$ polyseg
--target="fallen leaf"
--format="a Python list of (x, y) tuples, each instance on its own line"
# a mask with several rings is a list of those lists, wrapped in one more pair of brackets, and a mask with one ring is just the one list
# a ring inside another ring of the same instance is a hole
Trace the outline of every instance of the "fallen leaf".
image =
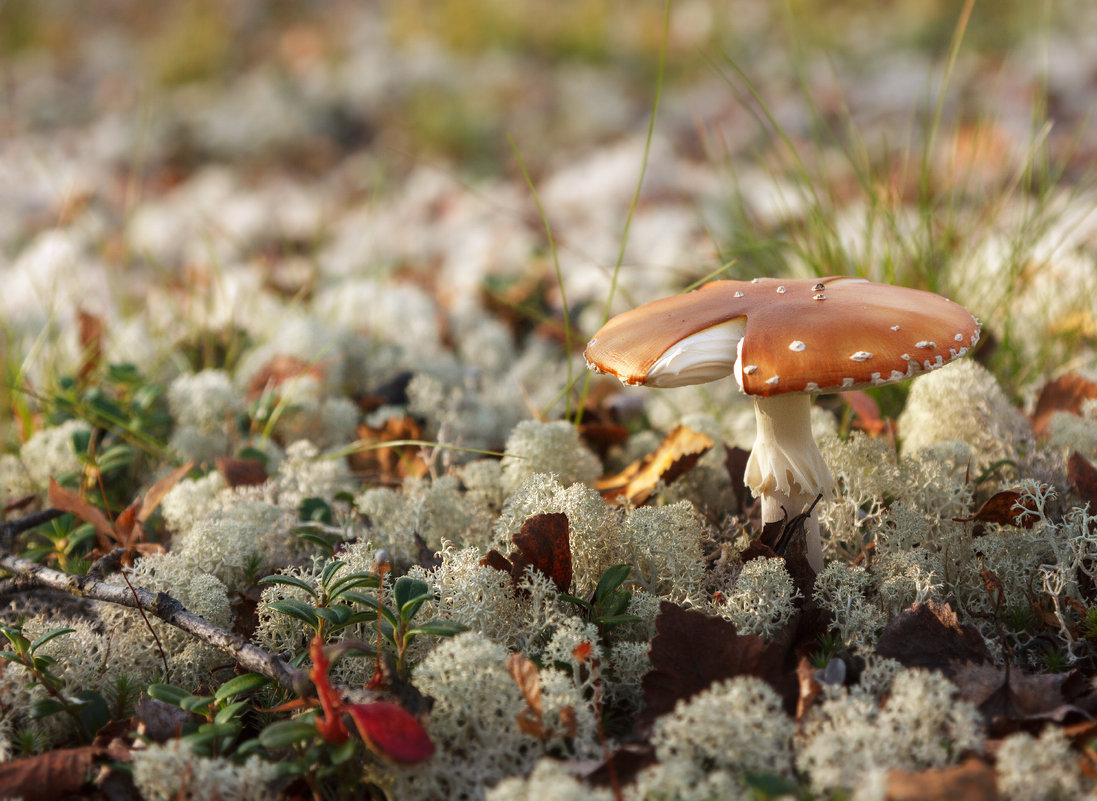
[(81, 497), (76, 493), (62, 488), (51, 476), (48, 494), (48, 499), (51, 506), (61, 511), (71, 513), (79, 519), (92, 525), (97, 535), (99, 542), (99, 547), (105, 552), (111, 550), (112, 544), (118, 540), (113, 526), (102, 511)]
[(740, 635), (729, 621), (662, 601), (655, 621), (656, 633), (650, 648), (651, 670), (644, 676), (642, 684), (645, 706), (637, 723), (641, 730), (650, 726), (658, 717), (672, 711), (678, 702), (690, 698), (709, 687), (713, 682), (741, 675), (756, 675), (772, 684), (781, 675), (786, 646), (778, 642), (767, 643), (756, 635)]
[(797, 676), (799, 688), (795, 720), (800, 722), (805, 717), (822, 693), (822, 686), (815, 676), (816, 671), (806, 656), (801, 656), (797, 668)]
[(907, 772), (893, 769), (888, 775), (885, 798), (889, 801), (995, 801), (999, 799), (994, 770), (987, 764), (976, 758), (969, 758), (961, 764), (938, 769), (929, 769), (917, 772)]
[(256, 400), (269, 389), (278, 387), (287, 382), (302, 376), (312, 377), (319, 382), (324, 380), (326, 362), (308, 362), (295, 357), (284, 355), (279, 355), (274, 357), (259, 370), (249, 384), (248, 389), (248, 400)]
[(144, 530), (137, 518), (141, 500), (136, 500), (118, 515), (114, 523), (115, 534), (119, 544), (124, 547), (131, 547), (144, 539)]
[(840, 393), (842, 399), (853, 411), (852, 425), (873, 437), (879, 436), (887, 430), (887, 424), (881, 417), (879, 406), (873, 398), (863, 391), (857, 390)]
[(532, 567), (552, 580), (560, 592), (568, 592), (572, 578), (572, 565), (569, 536), (569, 527), (566, 515), (562, 513), (549, 513), (530, 516), (524, 523), (519, 532), (511, 536), (517, 549), (506, 556), (493, 549), (480, 559), (480, 564), (510, 574), (515, 588), (519, 584), (527, 567)]
[(656, 485), (661, 481), (667, 485), (695, 466), (697, 462), (715, 443), (709, 436), (684, 426), (678, 426), (666, 436), (658, 448), (652, 453), (634, 462), (617, 474), (599, 480), (595, 486), (607, 500), (624, 496), (635, 505), (641, 505), (649, 499)]
[(122, 749), (110, 749), (93, 746), (83, 746), (74, 748), (50, 750), (38, 755), (0, 763), (0, 788), (5, 797), (20, 797), (26, 801), (55, 801), (59, 799), (75, 797), (89, 779), (89, 774), (98, 760), (122, 761), (128, 759), (128, 752)]
[(83, 309), (78, 309), (78, 326), (80, 353), (80, 364), (78, 372), (78, 376), (81, 382), (87, 380), (90, 375), (96, 371), (102, 362), (103, 348), (103, 343), (106, 332), (106, 327), (102, 318)]
[(234, 488), (248, 486), (258, 486), (263, 484), (268, 480), (269, 476), (264, 464), (261, 459), (232, 457), (218, 457), (215, 461), (216, 468), (223, 475), (229, 487)]
[(1097, 469), (1079, 453), (1073, 451), (1067, 464), (1067, 474), (1068, 480), (1076, 489), (1083, 501), (1089, 502), (1097, 508)]
[(1021, 503), (1022, 493), (1018, 488), (999, 491), (988, 499), (973, 515), (966, 517), (953, 518), (953, 522), (968, 522), (972, 521), (997, 523), (1003, 525), (1010, 525), (1025, 528), (1031, 528), (1038, 519), (1034, 510), (1027, 508)]
[(374, 428), (364, 424), (358, 427), (357, 434), (363, 446), (361, 450), (354, 451), (348, 455), (348, 463), (355, 473), (381, 483), (399, 484), (407, 477), (419, 478), (429, 473), (429, 467), (421, 454), (421, 447), (417, 445), (388, 446), (384, 443), (404, 441), (417, 441), (423, 439), (423, 431), (420, 425), (410, 416), (388, 418), (382, 427)]
[(880, 655), (895, 659), (907, 667), (920, 667), (939, 670), (951, 679), (958, 667), (968, 663), (981, 664), (990, 661), (989, 653), (981, 636), (975, 628), (968, 624), (961, 625), (955, 613), (947, 603), (939, 604), (933, 601), (915, 604), (902, 612), (887, 625), (876, 644), (876, 650)]
[(1033, 412), (1032, 421), (1035, 433), (1043, 438), (1049, 434), (1049, 426), (1051, 418), (1055, 412), (1060, 411), (1081, 415), (1082, 405), (1086, 400), (1097, 399), (1097, 382), (1090, 381), (1075, 373), (1067, 373), (1047, 383), (1042, 389)]
[(399, 705), (389, 702), (378, 701), (365, 704), (344, 705), (342, 711), (349, 714), (363, 740), (369, 748), (378, 754), (400, 764), (413, 764), (426, 760), (433, 755), (435, 747), (427, 733), (416, 717)]
[(982, 570), (980, 574), (987, 592), (993, 595), (995, 599), (994, 611), (996, 615), (1004, 602), (1005, 594), (1005, 589), (1003, 584), (999, 577), (991, 570)]
[(543, 715), (541, 696), (542, 691), (539, 672), (535, 664), (528, 657), (521, 653), (512, 653), (507, 657), (506, 668), (520, 689), (528, 707), (538, 719)]
[(617, 423), (585, 422), (579, 426), (579, 432), (582, 439), (603, 461), (611, 447), (624, 444), (629, 439), (629, 429)]
[(527, 566), (531, 566), (552, 580), (560, 592), (568, 593), (572, 579), (572, 558), (570, 549), (568, 517), (562, 513), (549, 513), (530, 516), (523, 524), (519, 532), (511, 537), (518, 550), (510, 554), (509, 558), (513, 566), (516, 581), (520, 579)]
[(1084, 709), (1068, 701), (1064, 696), (1064, 689), (1072, 680), (1074, 672), (1063, 674), (1026, 674), (1014, 666), (1007, 669), (988, 664), (969, 664), (957, 666), (952, 677), (962, 697), (974, 704), (987, 720), (988, 734), (993, 737), (1002, 737), (1022, 729), (1038, 729), (1050, 722), (1060, 724), (1077, 722), (1091, 718)]

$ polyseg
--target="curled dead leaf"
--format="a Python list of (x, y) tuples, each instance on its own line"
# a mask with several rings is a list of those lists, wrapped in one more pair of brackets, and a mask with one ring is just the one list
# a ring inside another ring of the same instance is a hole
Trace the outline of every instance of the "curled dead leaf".
[(999, 799), (994, 770), (980, 759), (970, 758), (958, 765), (915, 772), (892, 770), (888, 775), (886, 791), (886, 801), (995, 801)]
[(647, 501), (660, 481), (667, 485), (695, 466), (697, 462), (715, 443), (709, 436), (684, 426), (679, 426), (668, 434), (654, 452), (634, 462), (617, 474), (603, 478), (596, 483), (596, 489), (607, 499), (624, 497), (636, 505), (641, 505)]
[(915, 604), (902, 612), (887, 625), (877, 642), (876, 650), (880, 655), (895, 659), (907, 667), (920, 667), (939, 670), (951, 679), (957, 667), (968, 663), (979, 664), (991, 661), (983, 637), (973, 626), (966, 624), (961, 625), (956, 614), (947, 603), (939, 604), (933, 601)]
[(988, 499), (974, 514), (967, 517), (952, 518), (954, 522), (989, 522), (1026, 528), (1031, 528), (1038, 519), (1034, 510), (1025, 506), (1023, 501), (1022, 492), (1017, 489), (1001, 490)]
[(269, 476), (264, 464), (260, 459), (232, 457), (220, 457), (215, 460), (215, 465), (226, 481), (229, 486), (233, 488), (249, 486), (258, 486), (264, 484)]
[(1068, 480), (1076, 489), (1083, 501), (1088, 502), (1097, 508), (1097, 468), (1077, 452), (1072, 452), (1067, 464), (1067, 474)]
[(1037, 401), (1032, 418), (1033, 428), (1038, 436), (1048, 436), (1050, 421), (1055, 412), (1061, 411), (1080, 415), (1083, 403), (1090, 399), (1097, 399), (1097, 383), (1084, 378), (1076, 373), (1067, 373), (1047, 383), (1042, 389)]

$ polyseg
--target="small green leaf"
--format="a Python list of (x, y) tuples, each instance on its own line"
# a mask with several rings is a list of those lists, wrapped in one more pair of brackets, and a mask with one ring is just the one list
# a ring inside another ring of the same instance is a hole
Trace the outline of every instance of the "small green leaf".
[(314, 608), (296, 599), (283, 599), (283, 600), (271, 603), (267, 606), (269, 608), (300, 620), (313, 628), (319, 627), (319, 619)]
[(342, 593), (353, 588), (362, 587), (378, 588), (379, 584), (378, 576), (372, 574), (359, 572), (340, 577), (328, 589), (329, 595), (334, 598), (342, 595)]
[(620, 564), (609, 567), (603, 574), (595, 590), (594, 597), (596, 603), (618, 587), (627, 579), (631, 572), (631, 566), (624, 564)]
[(259, 741), (263, 747), (270, 749), (281, 749), (307, 742), (317, 735), (315, 724), (299, 720), (287, 720), (273, 723), (266, 727), (259, 735)]
[(321, 586), (327, 588), (328, 583), (337, 572), (347, 564), (344, 560), (338, 560), (327, 563), (323, 569), (320, 578), (320, 582)]
[(429, 600), (434, 600), (434, 595), (431, 591), (417, 596), (410, 599), (400, 607), (400, 616), (405, 622), (410, 620), (415, 616), (422, 604)]
[(595, 617), (592, 622), (605, 626), (611, 626), (643, 622), (641, 617), (634, 615), (612, 615), (614, 616)]
[(341, 605), (317, 608), (315, 611), (316, 616), (334, 625), (339, 626), (343, 625), (352, 613), (351, 608)]
[(408, 630), (407, 635), (416, 635), (453, 636), (468, 630), (466, 626), (455, 621), (441, 620), (423, 622)]
[(315, 599), (318, 595), (314, 588), (303, 580), (295, 576), (283, 574), (273, 574), (260, 579), (256, 584), (263, 585), (278, 585), (291, 586), (303, 590)]
[(57, 713), (65, 711), (66, 706), (53, 697), (48, 697), (37, 700), (31, 705), (30, 712), (31, 719), (39, 719), (47, 717)]
[(589, 611), (593, 609), (593, 605), (587, 601), (565, 593), (560, 593), (557, 597), (562, 600), (580, 606), (580, 607)]
[(332, 538), (325, 536), (310, 529), (298, 529), (295, 533), (297, 538), (301, 540), (312, 544), (318, 547), (329, 555), (333, 554), (335, 549), (335, 543)]
[(357, 749), (357, 742), (353, 737), (340, 745), (329, 747), (328, 752), (329, 759), (333, 765), (339, 765), (350, 759), (355, 753)]
[(66, 634), (75, 632), (74, 628), (62, 628), (49, 631), (36, 638), (29, 646), (30, 651), (34, 651), (38, 648), (56, 637)]
[(248, 706), (248, 701), (238, 701), (218, 710), (214, 717), (214, 722), (218, 724), (228, 723), (243, 709)]
[(180, 706), (181, 702), (186, 698), (191, 697), (189, 692), (181, 688), (171, 685), (157, 683), (149, 686), (146, 691), (147, 695), (157, 700), (176, 706)]
[(395, 582), (394, 589), (394, 601), (396, 608), (401, 609), (411, 600), (416, 597), (426, 594), (430, 595), (428, 586), (425, 582), (404, 576), (400, 578)]
[(186, 711), (204, 714), (207, 712), (214, 699), (210, 696), (204, 696), (191, 695), (180, 700), (178, 706)]
[(800, 788), (796, 783), (786, 778), (772, 774), (747, 771), (740, 775), (746, 786), (762, 794), (763, 798), (774, 798), (787, 795), (798, 795)]
[(621, 614), (626, 609), (631, 598), (631, 593), (623, 590), (615, 590), (603, 598), (600, 602), (596, 604), (596, 610), (600, 616), (613, 616)]
[(377, 606), (376, 598), (354, 590), (346, 590), (338, 594), (341, 600), (368, 605), (375, 610)]
[(214, 698), (219, 701), (251, 692), (269, 683), (271, 679), (256, 673), (248, 673), (232, 678), (220, 686), (215, 693)]
[(306, 497), (298, 504), (298, 520), (305, 522), (318, 522), (330, 525), (334, 523), (334, 516), (333, 511), (330, 506), (323, 498), (315, 497)]

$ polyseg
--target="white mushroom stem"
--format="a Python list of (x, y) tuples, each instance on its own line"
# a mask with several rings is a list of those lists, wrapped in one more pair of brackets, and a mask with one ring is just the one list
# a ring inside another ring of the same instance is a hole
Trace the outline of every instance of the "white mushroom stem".
[[(820, 493), (826, 498), (833, 492), (833, 479), (813, 437), (810, 420), (810, 394), (787, 394), (767, 398), (754, 396), (758, 434), (747, 464), (744, 480), (754, 496), (761, 498), (762, 524), (783, 520), (786, 513), (789, 519), (805, 511)], [(817, 573), (824, 567), (818, 521), (814, 510), (805, 525), (808, 561)]]

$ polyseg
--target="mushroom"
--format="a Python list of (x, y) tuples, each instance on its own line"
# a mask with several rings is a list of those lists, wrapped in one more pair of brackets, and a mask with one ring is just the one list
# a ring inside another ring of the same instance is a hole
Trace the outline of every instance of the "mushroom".
[[(979, 341), (979, 322), (961, 306), (930, 292), (872, 282), (861, 278), (830, 277), (818, 279), (714, 281), (695, 291), (654, 301), (610, 319), (590, 341), (585, 351), (588, 368), (617, 376), (624, 384), (671, 387), (708, 382), (733, 374), (741, 390), (754, 399), (758, 434), (743, 477), (754, 497), (760, 498), (763, 524), (804, 512), (820, 494), (827, 498), (833, 491), (833, 479), (812, 435), (810, 424), (810, 395), (852, 390), (908, 379), (961, 357)], [(809, 563), (817, 573), (823, 565), (818, 521), (813, 511), (805, 525)]]

